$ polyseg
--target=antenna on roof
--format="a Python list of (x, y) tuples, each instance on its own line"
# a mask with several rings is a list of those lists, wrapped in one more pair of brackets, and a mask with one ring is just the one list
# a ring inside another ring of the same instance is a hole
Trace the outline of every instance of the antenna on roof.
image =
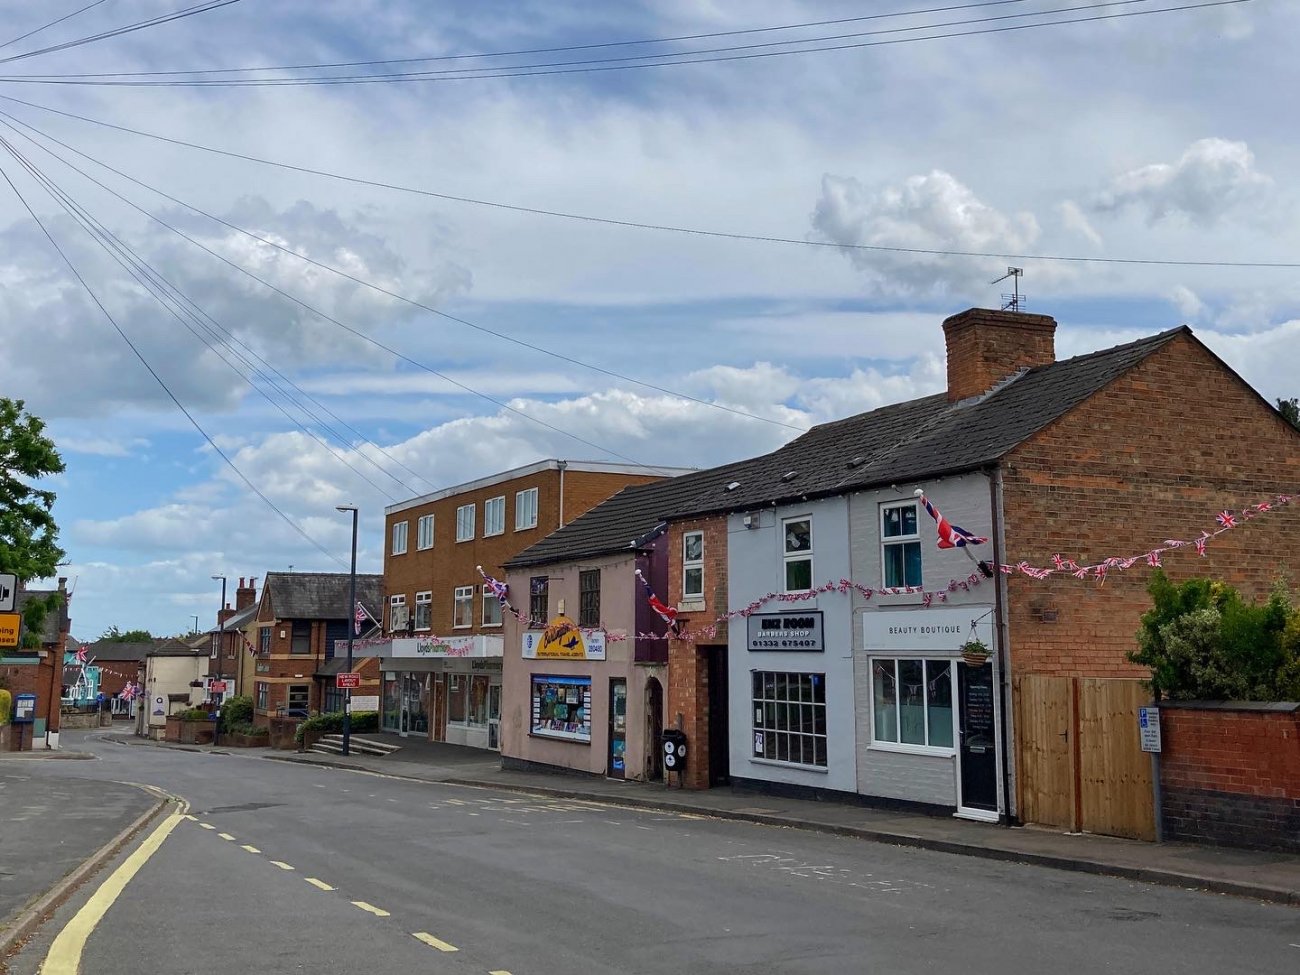
[(1024, 274), (1023, 268), (1013, 267), (1008, 267), (1006, 274), (989, 283), (997, 284), (1009, 278), (1013, 279), (1013, 292), (1009, 294), (1003, 293), (1001, 297), (1002, 301), (1001, 310), (1021, 311), (1022, 305), (1027, 301), (1027, 296), (1019, 294), (1019, 280)]

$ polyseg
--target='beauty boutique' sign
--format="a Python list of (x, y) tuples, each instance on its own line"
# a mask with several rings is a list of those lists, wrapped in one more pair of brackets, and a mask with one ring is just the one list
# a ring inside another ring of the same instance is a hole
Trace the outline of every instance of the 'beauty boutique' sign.
[(863, 612), (863, 647), (869, 651), (922, 651), (940, 653), (956, 653), (971, 637), (976, 637), (989, 647), (993, 647), (992, 606), (970, 605), (959, 607), (880, 611), (867, 610)]

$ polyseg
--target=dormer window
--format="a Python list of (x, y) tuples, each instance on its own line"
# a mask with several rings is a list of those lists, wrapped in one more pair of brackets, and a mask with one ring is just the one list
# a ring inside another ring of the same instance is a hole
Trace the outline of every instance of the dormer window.
[(804, 592), (812, 589), (813, 571), (813, 551), (811, 529), (811, 517), (803, 517), (782, 520), (784, 562), (784, 586), (786, 592)]

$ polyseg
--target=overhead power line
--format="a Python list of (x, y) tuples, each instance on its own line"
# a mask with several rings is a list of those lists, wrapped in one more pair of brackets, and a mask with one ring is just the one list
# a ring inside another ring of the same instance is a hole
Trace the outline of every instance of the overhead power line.
[(1300, 262), (1274, 261), (1183, 260), (1151, 258), (1125, 258), (1071, 255), (1037, 254), (1009, 251), (982, 251), (845, 243), (766, 234), (758, 234), (629, 220), (543, 208), (454, 194), (344, 174), (274, 160), (166, 136), (59, 109), (0, 93), (0, 99), (71, 119), (169, 144), (284, 170), (360, 185), (441, 200), (501, 210), (622, 228), (689, 235), (697, 237), (848, 251), (905, 254), (934, 257), (971, 258), (1065, 263), (1148, 266), (1277, 269), (1298, 269)]
[[(1012, 17), (1039, 16), (1149, 2), (1153, 0), (1114, 0), (1114, 2), (1062, 8), (1031, 14), (1019, 14), (925, 26), (846, 34), (799, 42), (776, 42), (655, 55), (643, 55), (575, 61), (542, 62), (498, 68), (472, 68), (373, 75), (326, 76), (322, 77), (177, 81), (49, 80), (26, 79), (26, 83), (88, 85), (120, 87), (289, 87), (461, 81), (565, 75), (760, 59), (842, 51), (1079, 24), (1250, 3), (1256, 0), (1221, 0), (1112, 13), (916, 36), (808, 47), (796, 50), (754, 51), (748, 49), (795, 43), (808, 44), (851, 37), (937, 29), (944, 26), (994, 22)], [(23, 76), (6, 76), (1, 81), (22, 82)], [(721, 53), (729, 51), (749, 51), (745, 53)]]
[[(91, 299), (131, 351), (175, 405), (210, 446), (250, 490), (297, 533), (324, 554), (342, 567), (345, 562), (317, 541), (255, 485), (211, 437), (144, 356), (138, 347), (105, 306), (23, 195), (4, 169), (0, 169), (0, 173), (25, 209)], [(21, 157), (7, 140), (0, 136), (0, 143), (21, 166)]]
[(95, 1), (71, 12), (0, 44), (0, 48), (8, 47), (25, 39), (75, 17), (80, 14), (104, 3), (109, 0), (93, 0)]
[[(510, 343), (601, 374), (670, 396), (731, 414), (802, 432), (806, 427), (770, 418), (711, 401), (633, 377), (597, 364), (558, 352), (449, 313), (294, 250), (273, 239), (259, 234), (233, 223), (138, 179), (1, 110), (0, 118), (8, 120), (122, 178), (190, 211), (304, 262), (411, 306)], [(43, 145), (43, 150), (89, 179), (142, 214), (170, 229), (170, 225), (116, 191), (90, 176)]]

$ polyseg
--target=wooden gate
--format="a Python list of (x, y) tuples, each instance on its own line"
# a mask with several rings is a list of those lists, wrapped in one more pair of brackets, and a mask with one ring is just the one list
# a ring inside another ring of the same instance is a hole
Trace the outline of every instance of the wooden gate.
[(1021, 818), (1025, 821), (1084, 831), (1152, 840), (1155, 834), (1150, 755), (1141, 752), (1136, 710), (1149, 702), (1150, 695), (1139, 680), (1055, 677), (1027, 675), (1017, 678), (1014, 685), (1018, 745), (1017, 762)]

